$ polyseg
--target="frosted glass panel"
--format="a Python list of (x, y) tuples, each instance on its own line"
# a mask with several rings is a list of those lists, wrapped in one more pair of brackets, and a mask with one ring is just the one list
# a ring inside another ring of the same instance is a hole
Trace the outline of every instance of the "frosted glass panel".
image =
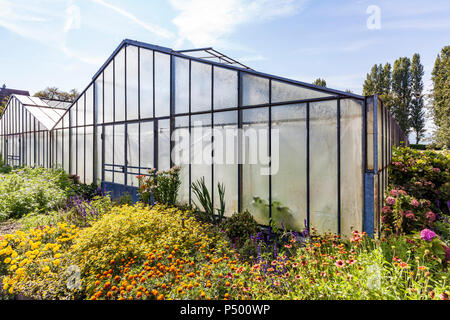
[(341, 232), (343, 235), (350, 236), (352, 231), (356, 230), (361, 232), (362, 228), (363, 200), (362, 153), (362, 102), (348, 99), (343, 99), (341, 102), (341, 135), (340, 139), (341, 153)]
[(140, 106), (141, 118), (148, 118), (153, 117), (153, 51), (144, 49), (139, 49), (140, 61)]
[(254, 76), (243, 72), (242, 77), (242, 90), (243, 100), (242, 102), (244, 106), (249, 105), (255, 105), (269, 103), (269, 80), (265, 78)]
[(96, 105), (95, 111), (96, 123), (100, 123), (99, 124), (103, 123), (103, 72), (97, 79), (95, 82), (95, 107)]
[(185, 204), (189, 203), (189, 137), (189, 117), (184, 116), (175, 118), (175, 130), (173, 135), (174, 139), (174, 147), (173, 151), (175, 165), (181, 166), (180, 175), (181, 185), (178, 194), (177, 202), (181, 204)]
[(214, 109), (231, 108), (237, 106), (238, 100), (238, 73), (235, 71), (223, 68), (218, 67), (214, 67)]
[[(71, 168), (70, 173), (72, 174), (76, 174), (77, 172), (77, 148), (76, 144), (77, 136), (76, 132), (77, 130), (76, 128), (72, 128), (70, 131), (70, 141), (71, 139), (70, 151), (69, 156), (70, 154), (70, 164)], [(36, 144), (36, 149), (38, 148)]]
[(102, 166), (103, 162), (102, 155), (102, 142), (103, 144), (102, 135), (102, 126), (98, 126), (93, 130), (96, 130), (96, 138), (95, 136), (96, 142), (96, 147), (94, 151), (95, 153), (95, 161), (94, 165), (96, 170), (95, 179), (98, 184), (98, 180), (102, 181)]
[(94, 117), (93, 111), (94, 113), (93, 104), (93, 85), (91, 85), (87, 90), (85, 94), (86, 98), (85, 104), (86, 114), (86, 125), (92, 125), (93, 123), (93, 115)]
[(214, 205), (218, 208), (220, 204), (219, 199), (219, 195), (217, 185), (221, 182), (225, 188), (225, 215), (229, 216), (238, 211), (238, 143), (237, 120), (237, 111), (214, 113), (214, 128), (213, 132), (214, 138), (214, 142), (213, 146), (214, 150)]
[(191, 112), (210, 110), (211, 108), (212, 72), (211, 65), (206, 64), (192, 61), (191, 66)]
[[(140, 148), (141, 155), (141, 161), (140, 165), (144, 168), (154, 168), (153, 160), (154, 162), (154, 131), (153, 122), (141, 122), (141, 150)], [(143, 169), (140, 173), (147, 173), (147, 169)]]
[(105, 181), (112, 182), (113, 182), (113, 173), (106, 170), (112, 170), (113, 167), (111, 166), (114, 162), (114, 155), (113, 151), (114, 147), (114, 141), (113, 139), (114, 135), (113, 126), (105, 126), (104, 129), (104, 160), (105, 168), (104, 177)]
[(84, 128), (77, 128), (77, 152), (76, 150), (77, 156), (77, 174), (80, 178), (80, 181), (83, 182), (85, 181), (84, 166), (85, 155), (84, 152), (84, 139), (85, 135)]
[(258, 108), (243, 111), (243, 136), (242, 141), (243, 163), (242, 167), (243, 171), (242, 183), (243, 187), (242, 201), (243, 209), (248, 209), (253, 215), (258, 223), (266, 225), (269, 223), (269, 195), (268, 156), (268, 120), (269, 112), (268, 108)]
[(114, 78), (115, 84), (114, 88), (115, 90), (114, 94), (115, 100), (115, 121), (121, 121), (125, 120), (125, 56), (124, 49), (121, 49), (117, 54), (114, 60), (114, 72), (115, 76)]
[(57, 130), (54, 135), (55, 139), (55, 152), (56, 158), (54, 158), (54, 164), (55, 162), (57, 166), (62, 168), (63, 164), (62, 161), (63, 149), (63, 143), (62, 130)]
[(333, 101), (319, 102), (310, 104), (310, 220), (311, 226), (321, 233), (328, 232), (337, 233), (337, 101)]
[(272, 108), (272, 198), (273, 205), (272, 214), (272, 219), (280, 226), (284, 225), (287, 228), (293, 230), (303, 230), (307, 216), (307, 188), (306, 173), (307, 151), (306, 146), (307, 142), (306, 121), (306, 104), (298, 104), (294, 105), (281, 106)]
[(113, 122), (114, 111), (113, 106), (113, 99), (114, 95), (113, 90), (113, 63), (111, 62), (105, 69), (103, 73), (104, 75), (104, 122), (108, 123), (109, 122)]
[(125, 138), (124, 125), (115, 125), (114, 128), (114, 171), (115, 169), (114, 176), (114, 183), (123, 184), (124, 182), (124, 174), (121, 172), (123, 168), (125, 159), (124, 157), (125, 145)]
[(138, 79), (139, 81), (138, 74), (138, 47), (132, 46), (126, 46), (126, 79), (127, 93), (126, 97), (127, 101), (127, 119), (130, 120), (138, 119)]
[(284, 82), (273, 80), (272, 83), (272, 102), (279, 102), (299, 100), (318, 98), (323, 97), (328, 97), (332, 95), (326, 93), (314, 90), (309, 89), (299, 86), (291, 84)]
[(85, 124), (85, 94), (81, 96), (80, 97), (76, 104), (77, 116), (77, 126), (81, 126)]
[[(69, 165), (70, 155), (71, 153), (69, 147), (69, 142), (70, 136), (69, 129), (64, 129), (63, 131), (64, 151), (63, 157), (64, 169), (67, 172), (69, 172)], [(33, 148), (34, 144), (33, 141), (33, 137), (31, 134), (31, 147), (32, 151), (31, 156), (32, 154), (31, 160), (33, 164)]]
[(155, 52), (155, 117), (168, 116), (170, 113), (170, 55)]
[(189, 113), (189, 60), (181, 58), (175, 57), (174, 56), (175, 78), (175, 113)]
[(158, 123), (158, 170), (166, 170), (170, 168), (170, 124), (169, 120), (160, 120)]
[(136, 177), (139, 173), (139, 123), (128, 124), (127, 131), (127, 164), (128, 168), (127, 172), (132, 173), (128, 175), (127, 184), (134, 186), (138, 186), (138, 181)]
[[(212, 150), (211, 141), (211, 114), (195, 115), (191, 117), (191, 133), (192, 131), (191, 140), (191, 184), (204, 176), (206, 185), (211, 195), (211, 188), (212, 178), (211, 169), (212, 159), (211, 154)], [(198, 200), (192, 192), (191, 199), (197, 204), (199, 204)]]
[(85, 183), (90, 184), (93, 182), (94, 165), (93, 160), (93, 126), (89, 126), (85, 128), (85, 136), (86, 142), (85, 150), (86, 148), (85, 159), (86, 159), (85, 166)]

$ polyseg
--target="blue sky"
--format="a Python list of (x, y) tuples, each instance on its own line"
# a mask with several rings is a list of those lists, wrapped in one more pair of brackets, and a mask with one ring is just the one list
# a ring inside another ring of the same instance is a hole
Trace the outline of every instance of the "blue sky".
[[(256, 70), (308, 82), (320, 77), (326, 79), (328, 87), (361, 93), (363, 80), (373, 64), (391, 62), (402, 55), (410, 57), (416, 52), (420, 53), (425, 69), (425, 85), (430, 88), (430, 75), (437, 55), (442, 47), (450, 44), (450, 0), (421, 1), (413, 0), (384, 1), (378, 0), (210, 0), (78, 0), (0, 0), (0, 81), (9, 87), (28, 90), (33, 93), (48, 86), (56, 86), (64, 90), (76, 89), (82, 91), (91, 78), (122, 40), (127, 38), (178, 49), (211, 46), (251, 67)], [(368, 28), (367, 22), (373, 12), (366, 11), (372, 6), (379, 8), (379, 29)]]

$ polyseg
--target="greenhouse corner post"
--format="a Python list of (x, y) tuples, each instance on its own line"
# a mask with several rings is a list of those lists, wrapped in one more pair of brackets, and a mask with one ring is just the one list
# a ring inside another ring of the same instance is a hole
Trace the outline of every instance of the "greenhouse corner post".
[[(370, 147), (369, 143), (365, 143), (366, 152), (364, 152), (367, 160), (373, 160), (373, 169), (367, 168), (368, 161), (365, 161), (364, 166), (366, 169), (364, 175), (364, 206), (363, 225), (363, 229), (370, 237), (374, 237), (375, 217), (375, 191), (374, 184), (377, 177), (378, 170), (377, 141), (377, 121), (378, 99), (378, 95), (373, 95), (375, 96), (365, 98), (364, 108), (365, 124), (365, 129), (363, 131), (367, 140), (370, 136), (368, 131), (368, 124), (367, 120), (372, 120), (373, 142), (373, 153), (368, 152)], [(369, 99), (372, 99), (372, 108), (367, 108)], [(368, 117), (368, 112), (372, 112), (372, 117)], [(367, 159), (371, 154), (374, 159)]]

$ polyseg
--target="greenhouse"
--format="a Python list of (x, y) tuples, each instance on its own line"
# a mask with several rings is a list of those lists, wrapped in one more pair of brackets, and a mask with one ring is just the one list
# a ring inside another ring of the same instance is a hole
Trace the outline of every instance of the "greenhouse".
[(272, 222), (289, 229), (301, 230), (305, 227), (319, 231), (348, 235), (354, 230), (363, 230), (370, 234), (378, 230), (383, 194), (388, 181), (387, 167), (391, 160), (392, 147), (408, 140), (378, 96), (366, 97), (258, 72), (211, 48), (180, 51), (125, 39), (95, 75), (87, 87), (70, 107), (36, 98), (13, 95), (0, 122), (1, 138), (0, 151), (9, 165), (62, 167), (69, 173), (79, 176), (81, 181), (87, 183), (98, 182), (115, 196), (129, 192), (135, 195), (138, 185), (137, 175), (147, 174), (149, 169), (166, 170), (177, 164), (181, 167), (181, 185), (178, 202), (191, 203), (196, 201), (191, 189), (191, 183), (204, 177), (215, 203), (218, 198), (217, 183), (225, 185), (226, 216), (238, 211), (248, 210), (262, 226)]

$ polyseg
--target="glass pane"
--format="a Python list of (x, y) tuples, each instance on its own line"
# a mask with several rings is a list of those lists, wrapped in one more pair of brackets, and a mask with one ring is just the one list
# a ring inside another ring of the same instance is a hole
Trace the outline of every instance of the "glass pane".
[(141, 141), (140, 156), (141, 160), (140, 164), (143, 169), (140, 174), (147, 173), (147, 169), (155, 167), (154, 166), (154, 131), (153, 122), (141, 122)]
[(223, 112), (214, 114), (214, 128), (213, 132), (214, 138), (213, 146), (214, 150), (214, 204), (217, 209), (220, 205), (218, 189), (218, 183), (222, 183), (225, 188), (225, 215), (229, 216), (238, 211), (238, 141), (237, 118), (237, 111)]
[(103, 72), (97, 79), (95, 82), (95, 106), (96, 106), (95, 110), (96, 114), (95, 113), (96, 119), (96, 123), (100, 124), (103, 123)]
[[(204, 177), (206, 185), (211, 196), (212, 173), (211, 170), (212, 159), (211, 155), (212, 151), (211, 140), (211, 114), (203, 114), (201, 115), (196, 115), (191, 117), (191, 183), (193, 183)], [(199, 205), (197, 197), (192, 192), (191, 197), (193, 202)]]
[(113, 126), (105, 126), (104, 129), (104, 151), (105, 149), (104, 156), (104, 168), (105, 172), (104, 173), (104, 177), (105, 181), (112, 182), (113, 182), (113, 173), (110, 171), (113, 170), (114, 158), (114, 152), (111, 151), (114, 150), (114, 133)]
[[(70, 155), (71, 153), (69, 149), (69, 145), (70, 133), (68, 128), (63, 130), (64, 151), (63, 158), (64, 166), (64, 170), (67, 172), (69, 172), (69, 165)], [(31, 137), (31, 141), (33, 139), (32, 135)], [(32, 143), (32, 148), (33, 146), (33, 141)]]
[(173, 156), (173, 160), (174, 164), (181, 167), (180, 173), (180, 177), (181, 183), (179, 191), (177, 200), (179, 204), (185, 204), (189, 203), (189, 116), (184, 116), (175, 118), (175, 130), (173, 134), (174, 147), (172, 152)]
[(238, 101), (238, 73), (235, 71), (223, 68), (218, 67), (214, 67), (214, 109), (219, 109), (237, 107)]
[(92, 125), (93, 123), (93, 115), (94, 117), (93, 111), (94, 113), (93, 106), (93, 85), (91, 85), (87, 90), (85, 94), (86, 98), (85, 104), (86, 112), (86, 125)]
[(72, 174), (77, 174), (77, 151), (78, 151), (76, 143), (77, 139), (77, 130), (76, 128), (72, 128), (70, 131), (70, 135), (71, 143), (70, 153), (69, 153), (71, 158), (70, 161), (71, 165), (70, 172)]
[(309, 89), (296, 85), (291, 84), (284, 82), (273, 80), (272, 83), (272, 102), (279, 102), (299, 100), (318, 98), (323, 97), (328, 97), (332, 95), (326, 93), (314, 90)]
[(337, 233), (337, 101), (331, 101), (319, 102), (310, 104), (310, 220), (310, 225), (320, 233), (330, 232)]
[(170, 167), (170, 120), (159, 120), (158, 123), (158, 170), (168, 170)]
[(124, 184), (124, 178), (123, 169), (125, 158), (124, 152), (125, 150), (125, 138), (124, 125), (115, 125), (114, 128), (114, 171), (115, 169), (114, 176), (114, 183)]
[(96, 175), (96, 179), (101, 181), (102, 177), (102, 161), (103, 163), (102, 154), (102, 142), (103, 144), (102, 135), (102, 126), (99, 126), (95, 128), (96, 132), (96, 146), (95, 155)]
[(174, 56), (175, 78), (175, 113), (189, 113), (189, 60), (181, 58), (175, 57)]
[(191, 112), (195, 112), (209, 110), (211, 109), (211, 97), (212, 85), (211, 87), (212, 80), (211, 65), (206, 64), (192, 61), (191, 66)]
[(343, 235), (350, 236), (353, 230), (362, 231), (363, 197), (363, 184), (362, 141), (362, 103), (355, 100), (343, 99), (341, 102), (341, 122), (340, 126), (341, 130), (340, 144), (341, 148), (341, 220), (341, 231)]
[(128, 124), (127, 131), (127, 162), (128, 170), (127, 168), (128, 175), (127, 184), (133, 186), (138, 186), (137, 176), (139, 173), (139, 123)]
[(104, 122), (108, 123), (109, 122), (113, 122), (114, 111), (113, 106), (113, 99), (114, 95), (113, 90), (113, 63), (111, 62), (105, 69), (103, 73), (104, 75)]
[(77, 104), (77, 126), (81, 126), (85, 124), (85, 94), (83, 94), (78, 100), (76, 106)]
[(85, 141), (84, 140), (85, 136), (85, 132), (84, 128), (77, 128), (77, 138), (78, 136), (77, 143), (77, 175), (80, 177), (80, 181), (83, 182), (85, 181), (85, 175), (84, 170), (85, 160), (84, 145)]
[(244, 106), (251, 105), (255, 105), (269, 103), (269, 79), (265, 78), (254, 76), (247, 73), (242, 73), (242, 90), (243, 100), (242, 102)]
[(283, 226), (291, 230), (303, 230), (307, 216), (307, 184), (306, 175), (307, 151), (306, 146), (307, 142), (306, 121), (306, 104), (298, 104), (275, 107), (272, 108), (272, 167), (271, 171), (272, 175), (272, 201), (273, 205), (272, 214), (272, 219), (276, 222), (279, 227)]
[(141, 118), (149, 118), (153, 117), (153, 51), (144, 49), (139, 49), (140, 61), (140, 106)]
[(243, 172), (242, 181), (243, 188), (242, 201), (242, 207), (252, 213), (257, 222), (264, 225), (269, 225), (269, 185), (268, 166), (269, 162), (268, 143), (268, 128), (269, 108), (257, 108), (243, 111), (243, 128), (242, 147), (243, 163), (242, 168)]
[(155, 116), (157, 117), (168, 116), (170, 113), (170, 55), (155, 52)]
[(114, 82), (115, 80), (114, 92), (115, 102), (114, 106), (115, 110), (115, 121), (121, 121), (125, 120), (125, 56), (124, 49), (121, 49), (117, 54), (114, 60), (114, 75), (115, 73)]
[(93, 155), (93, 126), (89, 126), (85, 128), (85, 137), (86, 141), (85, 152), (85, 166), (86, 164), (85, 171), (85, 183), (90, 185), (93, 181), (94, 170)]
[(127, 46), (126, 49), (126, 79), (127, 93), (126, 97), (127, 101), (127, 119), (130, 120), (138, 119), (138, 82), (138, 66), (138, 47), (132, 46)]

